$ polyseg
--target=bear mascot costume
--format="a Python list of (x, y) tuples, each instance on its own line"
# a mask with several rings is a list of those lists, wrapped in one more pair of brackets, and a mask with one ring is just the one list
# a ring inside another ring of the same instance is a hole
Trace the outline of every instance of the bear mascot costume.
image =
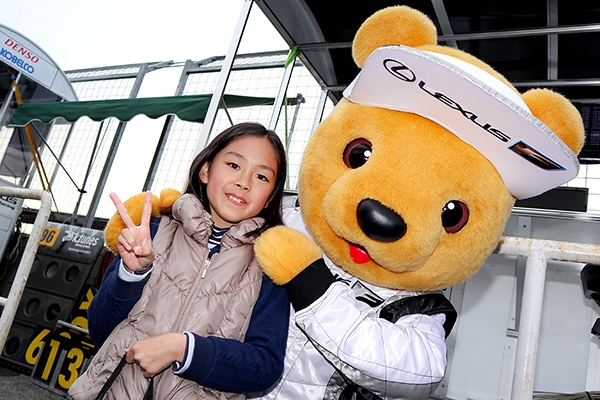
[(546, 89), (532, 89), (521, 95), (505, 78), (482, 61), (462, 51), (437, 45), (436, 28), (427, 16), (407, 6), (394, 6), (377, 11), (362, 24), (353, 41), (353, 58), (361, 70), (331, 113), (318, 127), (304, 150), (299, 177), (299, 208), (284, 209), (285, 225), (267, 230), (255, 244), (255, 253), (265, 273), (286, 289), (293, 306), (284, 371), (279, 383), (261, 397), (271, 399), (428, 399), (444, 377), (447, 362), (445, 341), (458, 315), (440, 290), (465, 281), (476, 272), (496, 247), (516, 199), (532, 197), (573, 179), (580, 169), (576, 156), (584, 142), (583, 124), (576, 108), (565, 97)]

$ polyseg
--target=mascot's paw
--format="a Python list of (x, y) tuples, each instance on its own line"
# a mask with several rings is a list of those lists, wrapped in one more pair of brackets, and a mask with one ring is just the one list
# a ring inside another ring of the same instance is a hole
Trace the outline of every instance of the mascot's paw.
[(256, 257), (265, 274), (269, 276), (276, 284), (282, 285), (287, 283), (312, 263), (322, 257), (322, 253), (320, 249), (313, 240), (304, 234), (296, 230), (282, 226), (277, 226), (262, 233), (255, 243), (254, 248)]
[[(177, 198), (181, 196), (181, 192), (174, 189), (165, 189), (160, 192), (160, 197), (152, 195), (152, 217), (158, 217), (170, 213), (173, 204)], [(109, 250), (116, 254), (118, 253), (117, 248), (118, 237), (125, 226), (119, 214), (116, 212), (108, 222), (104, 231), (105, 243)], [(140, 193), (124, 201), (123, 204), (128, 211), (132, 221), (136, 224), (140, 224), (145, 198), (145, 193)]]

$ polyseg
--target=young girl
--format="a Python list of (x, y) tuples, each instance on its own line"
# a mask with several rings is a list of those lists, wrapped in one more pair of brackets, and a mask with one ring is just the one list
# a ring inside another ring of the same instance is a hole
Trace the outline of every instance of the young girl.
[(88, 311), (89, 332), (93, 341), (100, 349), (83, 375), (70, 387), (69, 394), (74, 400), (95, 398), (120, 362), (123, 369), (113, 376), (105, 399), (141, 399), (152, 390), (155, 399), (244, 398), (244, 393), (261, 391), (274, 384), (282, 372), (289, 317), (289, 301), (283, 288), (277, 286), (263, 274), (254, 258), (253, 241), (265, 229), (282, 223), (280, 210), (286, 171), (285, 150), (276, 134), (257, 123), (242, 123), (224, 130), (195, 158), (191, 166), (186, 191), (172, 206), (172, 215), (151, 219), (152, 195), (147, 191), (140, 225), (136, 226), (118, 197), (113, 193), (111, 197), (125, 225), (117, 244), (119, 255), (105, 273), (101, 286)]

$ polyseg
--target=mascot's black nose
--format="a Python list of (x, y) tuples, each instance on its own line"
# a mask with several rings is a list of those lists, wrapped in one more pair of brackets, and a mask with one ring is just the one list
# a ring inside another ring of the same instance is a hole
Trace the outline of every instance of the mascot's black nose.
[(376, 200), (368, 199), (361, 201), (357, 208), (357, 221), (362, 231), (371, 239), (383, 242), (391, 242), (400, 239), (405, 235), (407, 227), (405, 222), (402, 217)]

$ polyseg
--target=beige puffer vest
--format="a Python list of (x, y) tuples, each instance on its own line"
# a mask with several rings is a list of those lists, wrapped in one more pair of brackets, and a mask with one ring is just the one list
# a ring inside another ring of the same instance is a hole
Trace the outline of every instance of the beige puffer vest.
[[(212, 229), (212, 219), (194, 195), (183, 195), (173, 205), (173, 218), (163, 217), (153, 243), (156, 255), (153, 272), (143, 291), (142, 295), (125, 320), (117, 326), (95, 356), (87, 370), (70, 388), (69, 393), (74, 400), (94, 399), (124, 354), (136, 341), (159, 333), (191, 331), (205, 336), (209, 335), (243, 340), (249, 323), (252, 311), (260, 290), (262, 273), (253, 255), (253, 239), (246, 238), (244, 234), (259, 227), (264, 221), (258, 217), (232, 226), (222, 239), (220, 253), (214, 255), (204, 278), (200, 277), (208, 254), (207, 242)], [(181, 399), (243, 399), (245, 395), (220, 392), (199, 385), (193, 381), (177, 377), (170, 368), (155, 378), (154, 400)], [(104, 398), (109, 399), (142, 399), (149, 382), (143, 376), (137, 364), (127, 364)]]

